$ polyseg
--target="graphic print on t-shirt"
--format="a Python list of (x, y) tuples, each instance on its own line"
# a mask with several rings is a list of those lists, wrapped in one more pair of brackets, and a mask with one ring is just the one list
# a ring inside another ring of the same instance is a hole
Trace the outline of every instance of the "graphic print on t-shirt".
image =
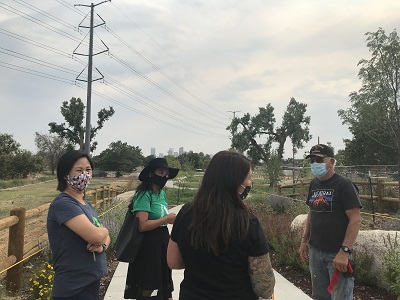
[(317, 190), (313, 190), (311, 194), (311, 196), (309, 200), (309, 206), (312, 211), (317, 212), (332, 212), (332, 203), (334, 190), (332, 189), (321, 189)]

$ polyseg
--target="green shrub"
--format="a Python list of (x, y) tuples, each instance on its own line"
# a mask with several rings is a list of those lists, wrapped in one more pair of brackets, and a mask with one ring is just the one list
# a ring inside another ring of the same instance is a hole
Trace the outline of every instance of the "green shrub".
[(284, 197), (276, 195), (270, 195), (265, 201), (272, 209), (274, 211), (280, 214), (284, 214), (285, 213), (290, 209), (293, 204), (293, 200), (287, 197)]
[(384, 239), (386, 245), (388, 249), (385, 253), (383, 259), (384, 260), (383, 264), (385, 268), (384, 272), (384, 276), (387, 281), (389, 285), (389, 290), (396, 295), (398, 300), (400, 300), (400, 255), (399, 244), (397, 240), (397, 232), (394, 241), (391, 240), (390, 235), (387, 235), (387, 239)]
[(366, 250), (361, 250), (359, 251), (355, 251), (353, 255), (353, 257), (355, 264), (356, 268), (354, 274), (355, 279), (356, 281), (364, 284), (372, 286), (376, 283), (377, 277), (372, 268), (374, 262), (374, 258), (373, 256), (368, 254)]
[(295, 230), (292, 230), (290, 226), (292, 221), (292, 218), (290, 214), (281, 214), (269, 212), (266, 206), (250, 204), (250, 209), (258, 218), (263, 226), (268, 240), (272, 247), (272, 251), (277, 260), (278, 264), (295, 268), (306, 270), (308, 269), (300, 260), (298, 250), (300, 245), (301, 233)]

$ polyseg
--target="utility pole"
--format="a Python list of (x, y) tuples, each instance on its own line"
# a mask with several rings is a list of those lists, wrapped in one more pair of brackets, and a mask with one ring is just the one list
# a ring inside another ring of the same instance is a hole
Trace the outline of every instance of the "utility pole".
[(227, 111), (233, 113), (233, 119), (237, 118), (236, 117), (236, 112), (242, 112), (240, 111)]
[[(85, 143), (84, 150), (89, 156), (90, 154), (91, 127), (91, 122), (90, 118), (91, 112), (91, 102), (92, 82), (97, 80), (104, 79), (103, 75), (96, 69), (100, 73), (101, 77), (94, 80), (92, 79), (93, 63), (93, 56), (107, 51), (110, 49), (106, 46), (106, 50), (93, 54), (93, 32), (95, 27), (101, 26), (105, 24), (104, 19), (102, 23), (95, 26), (93, 24), (94, 7), (109, 1), (111, 0), (107, 0), (96, 4), (91, 3), (91, 5), (78, 4), (73, 6), (83, 6), (91, 8), (90, 19), (90, 25), (89, 27), (81, 25), (83, 21), (79, 25), (78, 27), (86, 28), (90, 28), (89, 49), (89, 54), (87, 55), (76, 52), (77, 48), (75, 49), (73, 53), (79, 55), (88, 56), (88, 73), (87, 80), (83, 80), (79, 78), (83, 71), (77, 76), (76, 80), (83, 81), (87, 81), (87, 94), (86, 117), (86, 124)], [(106, 45), (103, 42), (104, 47)]]

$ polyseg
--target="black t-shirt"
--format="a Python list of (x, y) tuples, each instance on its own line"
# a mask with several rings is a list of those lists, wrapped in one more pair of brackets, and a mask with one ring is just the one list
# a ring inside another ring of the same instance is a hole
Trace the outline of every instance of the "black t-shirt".
[(310, 244), (315, 247), (323, 251), (334, 252), (338, 252), (342, 244), (349, 221), (345, 211), (354, 208), (361, 207), (361, 203), (355, 185), (347, 178), (335, 173), (332, 177), (325, 181), (321, 181), (317, 178), (313, 179), (310, 184), (308, 197), (306, 202), (311, 211), (310, 228)]
[(249, 229), (243, 241), (239, 243), (237, 234), (232, 238), (227, 250), (216, 257), (212, 252), (208, 254), (207, 249), (194, 249), (190, 244), (190, 233), (189, 228), (192, 217), (192, 213), (188, 208), (190, 204), (186, 204), (180, 211), (174, 223), (171, 235), (171, 239), (177, 243), (185, 264), (184, 279), (181, 284), (179, 300), (195, 300), (199, 299), (218, 300), (222, 299), (227, 300), (258, 299), (252, 290), (250, 278), (248, 271), (248, 256), (256, 257), (264, 255), (268, 253), (268, 244), (263, 231), (256, 216), (250, 214), (250, 222)]

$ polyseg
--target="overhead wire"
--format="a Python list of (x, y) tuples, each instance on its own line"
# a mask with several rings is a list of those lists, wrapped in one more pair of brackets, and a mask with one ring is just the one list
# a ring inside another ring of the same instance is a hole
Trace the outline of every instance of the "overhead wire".
[(195, 111), (199, 114), (206, 118), (223, 125), (227, 125), (218, 120), (212, 118), (205, 112), (196, 107), (174, 93), (170, 91), (163, 87), (153, 80), (139, 71), (123, 60), (115, 55), (111, 52), (110, 51), (109, 56), (125, 67), (137, 76), (141, 78), (153, 86), (157, 89), (162, 92), (168, 96), (172, 99), (175, 100), (184, 106), (190, 109)]
[[(200, 114), (204, 117), (216, 122), (220, 123), (222, 125), (226, 125), (223, 123), (219, 120), (214, 119), (209, 116), (210, 114), (202, 111), (201, 109), (186, 101), (182, 98), (178, 96), (170, 91), (162, 87), (137, 70), (130, 66), (125, 61), (124, 63), (121, 59), (117, 59), (118, 62), (121, 63), (135, 74), (135, 75), (140, 77), (147, 82), (155, 87), (159, 90), (188, 108), (194, 110)], [(75, 38), (64, 31), (58, 29), (53, 26), (49, 25), (38, 19), (30, 16), (19, 10), (6, 5), (10, 8), (9, 10), (35, 23), (62, 35), (73, 40), (77, 42)], [(58, 18), (53, 16), (50, 14), (44, 12), (41, 14), (50, 17), (54, 20), (57, 20)], [(28, 6), (38, 12), (43, 11), (32, 5)], [(146, 62), (150, 64), (159, 70), (156, 66), (146, 59)], [(126, 46), (130, 46), (119, 37), (118, 37), (120, 41), (125, 43)], [(208, 126), (213, 126), (207, 123), (202, 123)], [(116, 54), (111, 57), (116, 58)], [(62, 21), (58, 23), (63, 24)], [(116, 36), (115, 32), (114, 34), (115, 38)], [(163, 76), (166, 76), (165, 72)], [(82, 39), (80, 43), (82, 43)], [(144, 56), (141, 57), (144, 58)]]
[[(36, 18), (32, 17), (17, 9), (0, 2), (0, 6), (5, 9), (37, 24), (75, 41), (77, 41), (76, 38), (62, 30), (60, 30)], [(73, 59), (83, 64), (83, 62), (68, 53), (59, 50), (33, 40), (0, 28), (0, 33), (4, 34), (47, 50)], [(71, 83), (71, 80), (55, 76), (27, 68), (25, 68), (15, 65), (2, 62), (2, 67), (4, 67), (34, 75), (56, 80), (64, 82)], [(57, 22), (62, 25), (75, 30), (75, 27), (57, 18), (52, 15), (41, 10), (40, 9), (21, 0), (16, 0), (16, 2), (37, 12)], [(175, 95), (153, 81), (144, 79), (149, 83), (176, 100)], [(18, 58), (44, 65), (48, 67), (51, 65), (44, 62), (38, 63), (38, 61), (32, 61), (34, 58), (27, 56), (24, 59), (21, 55), (14, 52), (14, 56), (18, 57)], [(159, 70), (153, 63), (142, 56), (142, 58), (154, 68)], [(199, 122), (199, 120), (194, 120), (195, 124), (198, 123), (209, 126), (213, 124)], [(126, 62), (118, 61), (132, 70)], [(65, 6), (66, 1), (56, 1)], [(11, 50), (1, 48), (4, 50), (10, 55)], [(120, 41), (129, 47), (129, 45), (120, 38)], [(167, 78), (172, 79), (160, 70), (162, 74)], [(76, 13), (80, 12), (79, 10), (70, 8)], [(121, 91), (121, 89), (114, 86), (113, 89)], [(190, 104), (186, 107), (193, 109), (194, 108)], [(61, 69), (57, 69), (54, 64), (52, 68), (61, 71)], [(190, 124), (185, 121), (183, 122), (193, 127), (193, 124)], [(136, 70), (135, 70), (137, 75), (142, 74)], [(109, 30), (114, 33), (115, 38), (117, 36), (110, 28)], [(133, 99), (139, 101), (137, 97)], [(119, 84), (115, 80), (114, 83)], [(113, 55), (114, 59), (117, 56)], [(136, 53), (141, 56), (139, 52)], [(133, 98), (131, 94), (129, 97)]]
[[(179, 61), (175, 58), (167, 51), (152, 37), (148, 34), (138, 25), (122, 10), (117, 7), (114, 2), (111, 2), (112, 5), (134, 25), (142, 32), (165, 53), (167, 54), (169, 58), (170, 58), (181, 66), (186, 72), (190, 74), (199, 81), (203, 84), (204, 84), (197, 76)], [(222, 116), (226, 117), (226, 113), (219, 110), (214, 107), (210, 106), (210, 104), (204, 101), (200, 98), (193, 94), (193, 96), (204, 104), (212, 109), (212, 111), (216, 111), (220, 113)]]
[[(196, 128), (200, 131), (189, 130), (185, 128), (155, 117), (144, 113), (132, 107), (105, 95), (99, 92), (95, 91), (97, 95), (121, 106), (130, 110), (138, 113), (147, 117), (151, 117), (152, 119), (170, 126), (193, 133), (200, 135), (212, 137), (218, 137), (218, 135), (204, 130), (187, 122), (183, 121), (179, 119), (175, 116), (170, 114), (165, 113), (163, 110), (156, 107), (150, 107), (154, 110), (162, 114), (168, 116), (169, 118), (182, 123), (188, 125), (188, 128)], [(19, 66), (2, 61), (0, 61), (0, 66), (6, 68), (37, 76), (44, 78), (55, 80), (61, 82), (75, 85), (82, 88), (86, 88), (81, 85), (73, 80), (50, 74), (24, 67)], [(19, 53), (15, 51), (13, 51), (0, 47), (0, 52), (8, 55), (47, 67), (60, 71), (62, 71), (71, 74), (75, 74), (75, 71), (64, 67), (49, 63)], [(133, 96), (112, 85), (107, 85), (131, 98)], [(115, 81), (117, 84), (119, 83)]]
[[(124, 84), (121, 83), (109, 76), (105, 77), (104, 81), (107, 85), (108, 80), (112, 83), (116, 83), (124, 89), (135, 95), (129, 95), (134, 99), (145, 105), (148, 105), (148, 103), (141, 99), (144, 99), (163, 109), (164, 110), (170, 111), (172, 113), (176, 116), (180, 116), (186, 118), (184, 119), (190, 120), (194, 122), (194, 124), (198, 123), (207, 126), (213, 127), (215, 128), (216, 127), (211, 124), (205, 123), (198, 120), (195, 120), (181, 113), (175, 109), (169, 107), (162, 104), (158, 103), (152, 99), (132, 89)], [(193, 126), (193, 122), (191, 125), (189, 122), (190, 126)]]
[[(153, 68), (155, 70), (177, 86), (182, 90), (192, 97), (201, 102), (205, 105), (209, 107), (211, 106), (187, 89), (174, 79), (154, 64), (137, 50), (120, 37), (112, 30), (111, 30), (109, 26), (106, 26), (105, 29), (118, 40), (122, 43), (140, 58)], [(218, 117), (217, 115), (213, 113), (214, 109), (213, 107), (212, 110), (212, 114)], [(205, 111), (204, 110), (200, 108), (195, 108), (203, 111)]]

